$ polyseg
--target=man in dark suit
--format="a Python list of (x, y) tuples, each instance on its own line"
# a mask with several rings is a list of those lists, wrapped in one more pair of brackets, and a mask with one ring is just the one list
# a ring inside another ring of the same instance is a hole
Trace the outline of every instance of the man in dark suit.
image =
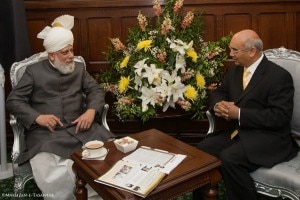
[[(73, 161), (70, 159), (70, 155), (77, 149), (81, 148), (84, 143), (93, 140), (107, 141), (115, 135), (96, 122), (96, 114), (100, 113), (105, 103), (104, 98), (105, 93), (85, 69), (84, 63), (74, 62), (73, 45), (73, 36), (71, 29), (74, 24), (74, 16), (64, 15), (59, 17), (52, 23), (52, 27), (47, 26), (42, 32), (38, 34), (38, 37), (44, 40), (43, 44), (45, 48), (48, 58), (27, 67), (22, 77), (16, 87), (15, 86), (7, 99), (7, 105), (8, 111), (14, 115), (21, 121), (25, 128), (25, 139), (27, 148), (18, 158), (18, 163), (21, 164), (29, 160), (32, 168), (34, 178), (45, 199), (64, 199), (68, 200), (75, 199), (74, 193), (75, 185), (75, 175), (72, 170)], [(87, 193), (91, 196), (91, 190)], [(96, 200), (101, 197), (95, 196)], [(86, 107), (81, 106), (85, 103)]]
[(234, 35), (230, 43), (230, 55), (233, 59), (236, 65), (229, 68), (221, 84), (212, 94), (210, 98), (210, 108), (217, 117), (225, 118), (230, 123), (230, 128), (223, 132), (215, 133), (210, 135), (198, 145), (199, 149), (217, 157), (222, 161), (221, 171), (229, 200), (254, 200), (258, 199), (253, 180), (249, 174), (262, 166), (267, 167), (271, 167), (279, 162), (286, 161), (295, 156), (299, 148), (291, 136), (290, 122), (292, 117), (294, 88), (291, 75), (284, 69), (267, 59), (263, 53), (263, 43), (257, 34), (251, 30), (242, 30)]

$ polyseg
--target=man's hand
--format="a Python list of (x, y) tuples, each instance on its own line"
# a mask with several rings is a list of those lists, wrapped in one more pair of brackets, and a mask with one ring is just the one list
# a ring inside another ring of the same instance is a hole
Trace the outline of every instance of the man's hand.
[(234, 106), (234, 102), (222, 101), (215, 104), (214, 111), (216, 115), (216, 116), (224, 118), (227, 120), (232, 119), (238, 119), (239, 107), (238, 108), (235, 104)]
[(61, 126), (63, 126), (63, 124), (60, 120), (60, 119), (55, 116), (56, 115), (48, 114), (50, 115), (45, 114), (47, 115), (40, 115), (36, 118), (35, 122), (41, 126), (47, 127), (51, 132), (54, 132), (55, 128), (57, 125), (57, 124)]
[(94, 109), (88, 109), (87, 111), (80, 116), (74, 121), (73, 120), (72, 124), (77, 124), (76, 127), (75, 133), (77, 133), (85, 131), (89, 129), (94, 120), (94, 119), (96, 112)]

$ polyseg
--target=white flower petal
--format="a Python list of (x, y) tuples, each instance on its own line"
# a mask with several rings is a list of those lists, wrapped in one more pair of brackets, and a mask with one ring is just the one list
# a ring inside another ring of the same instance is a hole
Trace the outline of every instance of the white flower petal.
[(184, 56), (178, 54), (176, 57), (176, 61), (175, 68), (178, 69), (176, 70), (181, 69), (181, 73), (183, 73), (187, 70), (185, 70), (186, 66), (186, 62)]
[(146, 67), (148, 66), (145, 64), (145, 61), (149, 58), (146, 58), (142, 60), (137, 62), (133, 67), (136, 68), (135, 73), (140, 76), (142, 75), (142, 70)]
[(151, 64), (150, 67), (146, 67), (145, 70), (146, 70), (144, 74), (143, 73), (143, 77), (147, 78), (149, 83), (149, 84), (153, 84), (154, 81), (159, 81), (160, 83), (160, 73), (164, 70), (162, 69), (157, 69), (155, 65), (153, 64)]
[(165, 112), (169, 107), (175, 108), (175, 104), (174, 101), (169, 101), (165, 103), (163, 107), (163, 110), (161, 111)]

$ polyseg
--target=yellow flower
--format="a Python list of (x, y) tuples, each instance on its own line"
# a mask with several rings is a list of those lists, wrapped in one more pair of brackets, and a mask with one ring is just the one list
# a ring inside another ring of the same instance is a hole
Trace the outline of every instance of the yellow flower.
[(193, 101), (197, 99), (195, 98), (197, 98), (198, 94), (196, 90), (193, 86), (189, 85), (188, 85), (186, 90), (184, 94), (185, 97)]
[(137, 44), (137, 48), (135, 49), (140, 50), (144, 48), (146, 50), (150, 48), (152, 41), (153, 40), (146, 40), (142, 41)]
[(118, 89), (120, 93), (121, 93), (125, 92), (128, 88), (130, 80), (130, 79), (129, 75), (128, 77), (121, 76), (119, 83), (119, 85)]
[(187, 53), (188, 57), (191, 57), (193, 62), (197, 62), (198, 57), (196, 52), (192, 49), (190, 50), (188, 50)]
[(120, 65), (120, 68), (123, 68), (127, 66), (129, 60), (129, 56), (126, 56), (123, 60)]
[(197, 86), (200, 88), (204, 88), (206, 84), (205, 79), (203, 75), (199, 73), (197, 73), (196, 78)]
[(224, 69), (216, 66), (223, 66), (223, 62), (227, 61), (227, 54), (226, 49), (230, 42), (231, 36), (222, 37), (220, 41), (203, 41), (203, 16), (201, 11), (188, 11), (189, 8), (184, 9), (183, 4), (185, 0), (149, 0), (153, 5), (153, 13), (149, 15), (150, 10), (147, 10), (147, 16), (140, 11), (136, 17), (137, 25), (130, 30), (129, 28), (126, 43), (123, 44), (119, 38), (111, 38), (111, 43), (106, 54), (106, 59), (111, 66), (105, 69), (109, 73), (102, 73), (102, 71), (96, 74), (101, 86), (103, 85), (106, 91), (112, 93), (113, 99), (113, 111), (121, 120), (132, 119), (139, 119), (145, 122), (149, 120), (159, 111), (165, 112), (171, 107), (178, 106), (193, 115), (195, 119), (203, 119), (203, 109), (208, 97), (208, 91), (214, 89), (212, 83), (218, 83)]

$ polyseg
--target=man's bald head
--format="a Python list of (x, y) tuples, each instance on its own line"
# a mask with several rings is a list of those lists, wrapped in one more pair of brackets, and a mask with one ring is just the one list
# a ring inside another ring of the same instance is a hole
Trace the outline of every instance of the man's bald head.
[(232, 38), (232, 40), (236, 40), (238, 43), (243, 44), (244, 44), (244, 48), (250, 48), (255, 47), (259, 52), (262, 51), (263, 51), (263, 45), (262, 41), (259, 36), (255, 31), (249, 29), (245, 29), (245, 30), (240, 31), (235, 34)]

